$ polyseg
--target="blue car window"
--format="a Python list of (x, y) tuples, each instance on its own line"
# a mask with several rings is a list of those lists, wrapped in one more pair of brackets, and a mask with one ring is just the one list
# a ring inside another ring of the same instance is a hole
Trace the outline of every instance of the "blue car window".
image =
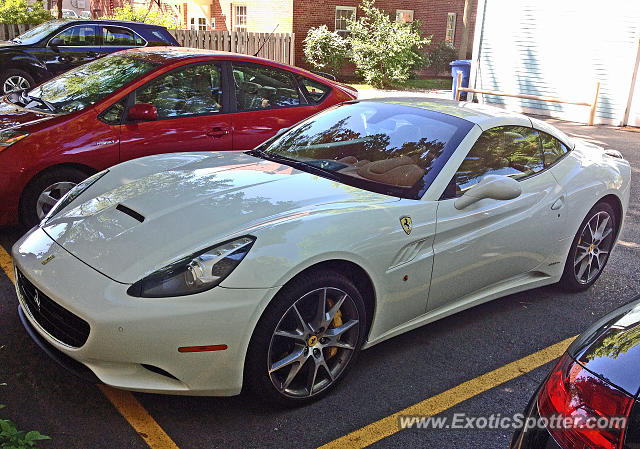
[(54, 37), (63, 41), (65, 46), (92, 46), (96, 44), (95, 26), (91, 25), (84, 26), (73, 26), (66, 29)]

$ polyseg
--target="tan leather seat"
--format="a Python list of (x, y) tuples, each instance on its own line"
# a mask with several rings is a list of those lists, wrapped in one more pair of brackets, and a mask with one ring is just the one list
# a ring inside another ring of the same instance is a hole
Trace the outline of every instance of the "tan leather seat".
[(425, 170), (414, 163), (413, 159), (407, 156), (402, 157), (377, 161), (366, 164), (359, 167), (357, 172), (361, 177), (390, 185), (404, 187), (410, 187), (416, 184), (425, 174)]

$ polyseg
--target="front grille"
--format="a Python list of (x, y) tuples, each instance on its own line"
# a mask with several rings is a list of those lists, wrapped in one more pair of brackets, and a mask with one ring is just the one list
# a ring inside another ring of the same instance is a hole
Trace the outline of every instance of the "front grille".
[(28, 310), (27, 311), (44, 330), (57, 340), (66, 345), (73, 347), (80, 347), (84, 345), (88, 338), (90, 330), (90, 326), (86, 321), (67, 310), (52, 300), (36, 287), (17, 269), (17, 286), (21, 297)]

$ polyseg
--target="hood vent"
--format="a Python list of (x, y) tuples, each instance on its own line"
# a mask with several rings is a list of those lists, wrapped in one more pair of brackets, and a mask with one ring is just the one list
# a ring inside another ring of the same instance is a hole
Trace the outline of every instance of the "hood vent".
[(118, 204), (115, 209), (126, 214), (130, 216), (141, 223), (144, 222), (145, 218), (144, 216), (128, 207), (122, 204)]

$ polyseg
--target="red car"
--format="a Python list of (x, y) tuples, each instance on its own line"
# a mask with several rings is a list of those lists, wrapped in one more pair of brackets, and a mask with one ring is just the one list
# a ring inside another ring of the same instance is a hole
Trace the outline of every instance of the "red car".
[(152, 154), (185, 151), (224, 150), (249, 150), (285, 128), (325, 108), (357, 97), (357, 90), (300, 69), (245, 55), (170, 47), (153, 47), (128, 50), (112, 54), (80, 66), (29, 91), (15, 92), (0, 100), (0, 225), (20, 222), (30, 226), (42, 219), (60, 197), (88, 175), (123, 161)]

